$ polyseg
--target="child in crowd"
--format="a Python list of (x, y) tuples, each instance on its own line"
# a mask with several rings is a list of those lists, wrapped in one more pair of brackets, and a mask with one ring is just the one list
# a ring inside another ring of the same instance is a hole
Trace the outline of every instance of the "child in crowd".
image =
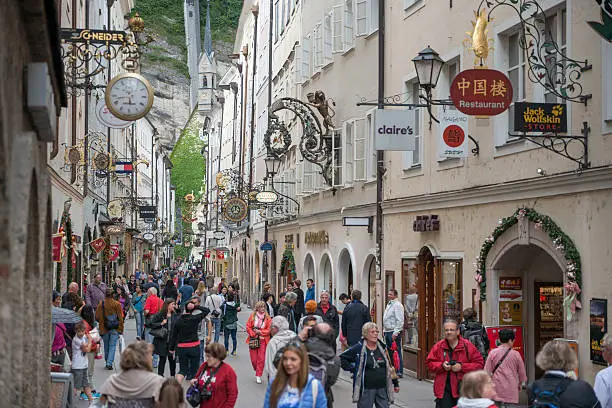
[(167, 378), (163, 383), (160, 389), (159, 397), (157, 403), (156, 408), (182, 408), (185, 406), (184, 401), (184, 392), (182, 387), (178, 381), (174, 378)]
[(463, 376), (461, 384), (460, 396), (456, 408), (496, 408), (494, 401), (496, 397), (495, 386), (489, 373), (484, 370), (477, 370), (469, 373)]
[(73, 376), (75, 392), (78, 396), (82, 390), (86, 395), (89, 402), (93, 401), (93, 399), (87, 373), (88, 369), (88, 359), (86, 353), (91, 351), (91, 344), (89, 344), (87, 336), (85, 334), (86, 330), (85, 323), (82, 321), (75, 325), (75, 336), (72, 341), (72, 351), (71, 372)]

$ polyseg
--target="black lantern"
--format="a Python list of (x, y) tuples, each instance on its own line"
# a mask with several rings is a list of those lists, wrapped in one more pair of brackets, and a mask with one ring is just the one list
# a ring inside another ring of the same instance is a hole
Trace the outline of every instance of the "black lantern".
[(437, 84), (444, 62), (434, 50), (428, 46), (427, 48), (418, 53), (417, 57), (413, 59), (420, 87), (426, 90), (428, 94)]
[(281, 162), (280, 160), (272, 156), (267, 156), (264, 160), (266, 168), (266, 177), (269, 177), (268, 176), (272, 178), (277, 174), (280, 168)]

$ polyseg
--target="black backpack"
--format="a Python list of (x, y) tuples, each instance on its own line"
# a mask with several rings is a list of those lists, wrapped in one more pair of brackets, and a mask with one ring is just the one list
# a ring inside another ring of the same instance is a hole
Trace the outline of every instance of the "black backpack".
[(484, 340), (484, 333), (483, 326), (478, 322), (473, 321), (469, 321), (461, 325), (461, 335), (476, 347), (482, 356), (484, 360), (486, 360), (488, 353), (489, 346), (488, 339)]
[(572, 380), (568, 378), (564, 378), (558, 382), (553, 389), (548, 389), (540, 388), (537, 383), (532, 384), (531, 389), (531, 397), (533, 402), (530, 408), (561, 408), (561, 395), (566, 391)]
[(340, 369), (340, 360), (338, 356), (334, 356), (331, 360), (325, 360), (314, 354), (309, 352), (308, 354), (309, 362), (309, 371), (315, 378), (321, 382), (326, 389), (328, 389), (335, 384), (338, 378)]

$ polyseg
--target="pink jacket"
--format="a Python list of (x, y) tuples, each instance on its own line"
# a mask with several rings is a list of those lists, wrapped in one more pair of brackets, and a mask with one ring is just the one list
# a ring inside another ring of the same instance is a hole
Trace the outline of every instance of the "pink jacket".
[[(525, 366), (521, 356), (519, 352), (515, 350), (511, 350), (499, 366), (493, 375), (493, 381), (495, 385), (495, 389), (497, 396), (496, 401), (514, 404), (518, 404), (519, 400), (519, 396), (520, 384), (527, 381)], [(501, 360), (508, 349), (506, 346), (503, 345), (490, 351), (484, 369), (491, 373), (499, 361)]]

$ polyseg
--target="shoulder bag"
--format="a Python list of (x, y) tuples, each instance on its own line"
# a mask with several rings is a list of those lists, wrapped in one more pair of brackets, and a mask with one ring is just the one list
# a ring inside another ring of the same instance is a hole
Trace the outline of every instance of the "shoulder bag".
[(117, 316), (116, 314), (108, 315), (108, 317), (105, 313), (105, 305), (103, 300), (102, 304), (104, 316), (104, 323), (105, 327), (107, 330), (111, 330), (118, 329), (119, 325), (119, 321)]
[(508, 348), (508, 349), (504, 354), (501, 359), (497, 362), (494, 368), (491, 373), (491, 377), (493, 377), (493, 376), (496, 371), (500, 366), (507, 356), (512, 349), (513, 348)]
[[(168, 325), (168, 324), (161, 326), (157, 328), (150, 329), (149, 334), (155, 338), (157, 338), (162, 339), (167, 338), (169, 332)], [(170, 321), (166, 322), (169, 323), (169, 322)]]
[[(254, 336), (256, 337), (249, 337), (249, 349), (258, 349), (260, 346), (260, 340), (259, 336)], [(256, 327), (256, 329), (261, 329), (262, 326), (264, 322), (262, 322), (262, 325), (258, 326), (260, 327)], [(264, 321), (265, 321), (265, 315), (264, 317)], [(256, 317), (253, 318), (256, 319)]]
[(202, 387), (199, 386), (199, 381), (206, 371), (205, 368), (194, 384), (190, 385), (186, 392), (186, 397), (187, 401), (191, 406), (195, 408), (200, 406), (202, 402), (209, 400), (212, 396), (211, 392), (206, 389), (220, 368), (224, 364), (222, 362), (213, 373), (212, 371), (211, 374)]

